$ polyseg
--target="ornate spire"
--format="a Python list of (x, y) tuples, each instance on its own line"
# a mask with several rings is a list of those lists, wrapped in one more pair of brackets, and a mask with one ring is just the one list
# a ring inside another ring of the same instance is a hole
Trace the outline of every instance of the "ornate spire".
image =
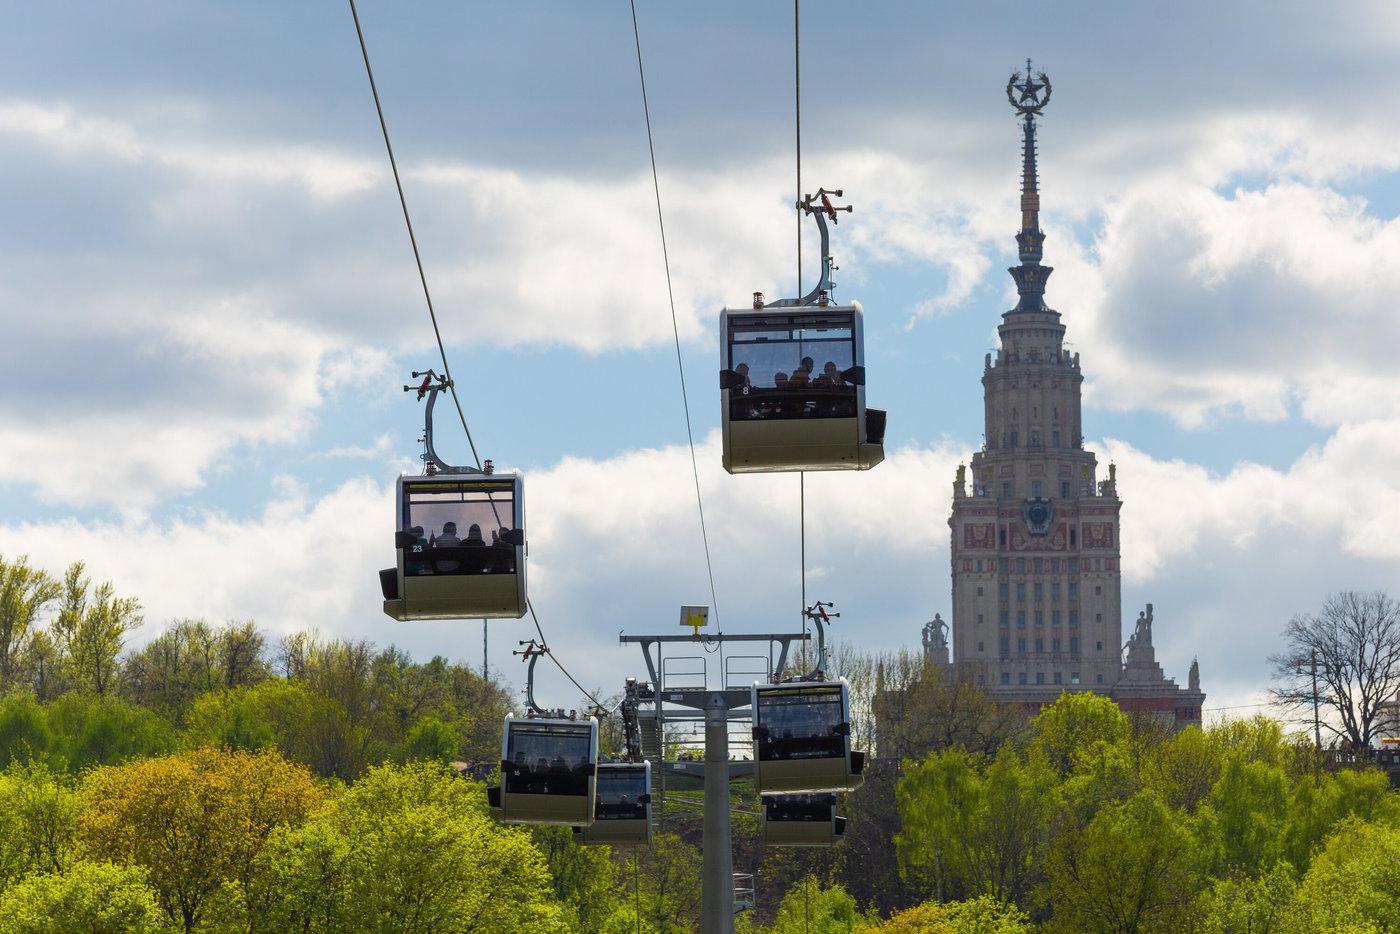
[(1007, 85), (1007, 99), (1023, 120), (1023, 173), (1021, 199), (1022, 227), (1016, 236), (1021, 265), (1008, 270), (1016, 282), (1020, 298), (1014, 312), (1036, 312), (1049, 311), (1044, 302), (1045, 283), (1053, 269), (1040, 264), (1043, 253), (1044, 232), (1039, 229), (1039, 202), (1036, 160), (1035, 117), (1041, 115), (1050, 98), (1052, 89), (1047, 75), (1042, 71), (1037, 73), (1032, 70), (1031, 60), (1027, 59), (1025, 72), (1014, 71)]

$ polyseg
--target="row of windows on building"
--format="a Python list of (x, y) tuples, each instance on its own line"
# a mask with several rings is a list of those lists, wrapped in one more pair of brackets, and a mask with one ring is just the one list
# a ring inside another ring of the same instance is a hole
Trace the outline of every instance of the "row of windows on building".
[[(1008, 432), (1004, 431), (1000, 433), (1000, 447), (1005, 448), (1015, 448), (1019, 446), (1019, 434), (1017, 429), (1012, 429)], [(1037, 429), (1030, 429), (1029, 434), (1029, 448), (1042, 448), (1042, 433)], [(1051, 448), (1061, 448), (1061, 433), (1057, 428), (1049, 433)]]
[[(1046, 611), (1037, 608), (1033, 613), (1034, 627), (1044, 627), (1046, 620)], [(1069, 629), (1079, 628), (1079, 614), (1077, 609), (1070, 609), (1067, 613)], [(1050, 624), (1054, 627), (1060, 627), (1062, 620), (1062, 610), (1053, 608), (1050, 612)], [(1016, 628), (1025, 628), (1027, 624), (1027, 611), (1019, 608), (1016, 612)], [(1004, 627), (1010, 626), (1010, 611), (1002, 608), (999, 612), (999, 626)], [(976, 618), (977, 626), (984, 623), (984, 614), (978, 613)], [(1095, 613), (1095, 623), (1103, 623), (1103, 613)]]
[[(977, 572), (990, 572), (1011, 573), (1014, 568), (1015, 573), (1043, 573), (1060, 574), (1063, 570), (1070, 574), (1105, 570), (1105, 558), (1084, 558), (1072, 557), (1066, 559), (1052, 558), (1044, 559), (1040, 558), (1030, 559), (1023, 558), (975, 559), (973, 566)], [(1113, 570), (1113, 559), (1108, 559), (1107, 570)]]
[[(1001, 601), (1007, 603), (1010, 599), (1010, 581), (1000, 581), (998, 587), (998, 594)], [(1044, 582), (1035, 581), (1031, 592), (1035, 601), (1039, 602), (1044, 600), (1045, 592)], [(1027, 582), (1019, 580), (1016, 584), (1016, 597), (1018, 602), (1025, 603), (1027, 594)], [(1061, 581), (1051, 581), (1050, 586), (1050, 599), (1057, 603), (1061, 596)], [(1067, 585), (1068, 598), (1072, 601), (1077, 600), (1079, 595), (1078, 582), (1070, 581)], [(1102, 596), (1102, 585), (1095, 585), (1095, 596)], [(976, 594), (980, 597), (984, 595), (984, 586), (978, 586)]]
[[(1081, 685), (1080, 672), (1070, 671), (1068, 675), (1068, 685)], [(1052, 673), (1052, 684), (1059, 685), (1065, 684), (1064, 672), (1056, 671)], [(1047, 684), (1045, 672), (1035, 672), (1035, 685), (1043, 685)], [(1018, 684), (1024, 686), (1030, 684), (1027, 672), (1018, 672)], [(1000, 676), (1000, 684), (1005, 685), (1011, 685), (1011, 672), (1002, 672)], [(1096, 684), (1104, 684), (1104, 677), (1099, 673), (1096, 677)], [(978, 679), (979, 683), (983, 683), (983, 676), (979, 675)]]
[[(1001, 636), (999, 642), (1000, 656), (1004, 658), (1010, 657), (1010, 636)], [(1079, 636), (1072, 636), (1067, 639), (1070, 655), (1078, 656), (1080, 648)], [(1026, 637), (1017, 637), (1017, 653), (1024, 656), (1027, 652), (1028, 641)], [(1033, 643), (1035, 653), (1045, 653), (1045, 637), (1035, 637)], [(1060, 637), (1051, 637), (1051, 652), (1056, 653), (1061, 652), (1062, 641)], [(985, 642), (978, 640), (977, 645), (978, 654), (985, 652)], [(1103, 641), (1095, 642), (1095, 652), (1103, 652)]]

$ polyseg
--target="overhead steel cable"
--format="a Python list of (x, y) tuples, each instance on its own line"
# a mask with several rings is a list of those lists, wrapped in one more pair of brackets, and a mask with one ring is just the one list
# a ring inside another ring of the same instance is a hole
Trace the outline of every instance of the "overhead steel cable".
[[(794, 96), (795, 118), (795, 157), (797, 200), (799, 205), (803, 202), (802, 179), (801, 123), (800, 71), (800, 21), (799, 0), (794, 0)], [(800, 607), (800, 617), (802, 621), (805, 649), (808, 627), (806, 592), (805, 482), (805, 471), (799, 471), (800, 573), (801, 602)], [(797, 216), (797, 285), (796, 296), (802, 296), (802, 224), (805, 213), (799, 209)]]
[[(551, 649), (547, 654), (551, 660), (574, 686), (600, 710), (604, 710), (604, 704), (582, 686), (559, 660)], [(537, 615), (533, 608), (532, 603), (527, 596), (526, 602), (529, 612), (538, 634), (542, 645), (547, 647), (548, 643), (544, 635)], [(609, 712), (617, 708), (616, 704)]]
[[(477, 468), (482, 465), (452, 378), (444, 343), (432, 300), (400, 176), (388, 129), (357, 10), (355, 0), (348, 0), (366, 73), (370, 86), (396, 189), (422, 289), (442, 362), (444, 375)], [(549, 657), (555, 665), (599, 710), (604, 706), (579, 683), (551, 650)], [(540, 638), (541, 644), (548, 644), (532, 605), (527, 598), (527, 606)]]
[(482, 466), (452, 378), (443, 340), (430, 292), (396, 161), (356, 7), (355, 0), (348, 0), (386, 149), (425, 300), (438, 347), (446, 381), (475, 462), (478, 469)]
[(669, 259), (653, 136), (645, 78), (635, 0), (629, 0), (638, 68), (657, 214), (678, 369), (699, 517), (712, 601), (717, 627), (721, 625), (704, 511), (686, 383)]

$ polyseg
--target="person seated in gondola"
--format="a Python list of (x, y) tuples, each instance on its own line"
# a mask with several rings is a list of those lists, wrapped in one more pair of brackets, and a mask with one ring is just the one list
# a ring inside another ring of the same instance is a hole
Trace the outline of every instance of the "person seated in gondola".
[(810, 384), (811, 364), (811, 357), (805, 357), (801, 365), (793, 371), (788, 380), (788, 388), (793, 389), (804, 389)]
[(431, 564), (422, 560), (421, 556), (430, 546), (422, 526), (412, 526), (407, 531), (414, 537), (409, 547), (406, 551), (405, 566), (406, 572), (410, 574), (429, 574), (434, 573)]
[[(461, 542), (457, 535), (457, 528), (455, 522), (449, 521), (444, 523), (442, 531), (431, 543), (432, 548), (451, 548), (459, 546)], [(460, 562), (456, 560), (440, 559), (434, 562), (437, 571), (443, 573), (452, 573), (460, 570)]]
[(484, 547), (485, 544), (479, 524), (470, 524), (466, 539), (462, 541), (463, 545), (471, 547)]
[(740, 363), (736, 366), (734, 371), (737, 377), (737, 382), (733, 387), (732, 391), (743, 394), (752, 389), (752, 383), (749, 373), (750, 369), (748, 363)]
[(814, 380), (813, 385), (829, 388), (840, 388), (846, 385), (837, 366), (834, 361), (827, 361), (824, 365), (822, 373)]

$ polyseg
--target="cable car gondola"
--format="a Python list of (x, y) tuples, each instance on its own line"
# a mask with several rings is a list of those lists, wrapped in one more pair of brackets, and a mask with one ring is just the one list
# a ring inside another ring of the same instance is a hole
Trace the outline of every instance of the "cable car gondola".
[(772, 846), (805, 846), (809, 847), (830, 846), (840, 842), (844, 837), (846, 819), (836, 813), (836, 794), (763, 795), (764, 817), (762, 825), (762, 843)]
[(564, 825), (585, 827), (593, 823), (598, 766), (598, 739), (597, 722), (594, 718), (540, 717), (517, 718), (509, 713), (505, 719), (502, 743), (501, 784), (488, 789), (488, 802), (495, 816), (503, 822)]
[(863, 783), (864, 753), (850, 750), (848, 685), (843, 679), (834, 681), (798, 681), (769, 684), (754, 684), (751, 690), (756, 788), (761, 793), (805, 793), (853, 791)]
[(807, 296), (764, 304), (761, 293), (755, 293), (752, 309), (723, 309), (720, 319), (723, 465), (729, 473), (871, 469), (884, 459), (885, 411), (866, 408), (862, 310), (860, 304), (834, 305), (829, 303), (831, 263), (826, 218), (835, 219), (838, 209), (831, 205), (824, 188), (797, 205), (816, 219), (821, 232), (822, 279)]
[(488, 460), (482, 470), (454, 467), (439, 460), (432, 446), (432, 411), (437, 394), (449, 384), (428, 370), (421, 386), (404, 388), (429, 395), (425, 417), (425, 462), (428, 468), (425, 476), (399, 476), (396, 488), (396, 567), (380, 571), (384, 613), (399, 620), (483, 618), (519, 618), (526, 613), (526, 553), (523, 480), (519, 474), (494, 474)]
[(575, 840), (582, 844), (620, 844), (649, 845), (651, 841), (651, 769), (649, 761), (599, 763), (597, 771), (597, 789), (593, 824), (573, 830)]

